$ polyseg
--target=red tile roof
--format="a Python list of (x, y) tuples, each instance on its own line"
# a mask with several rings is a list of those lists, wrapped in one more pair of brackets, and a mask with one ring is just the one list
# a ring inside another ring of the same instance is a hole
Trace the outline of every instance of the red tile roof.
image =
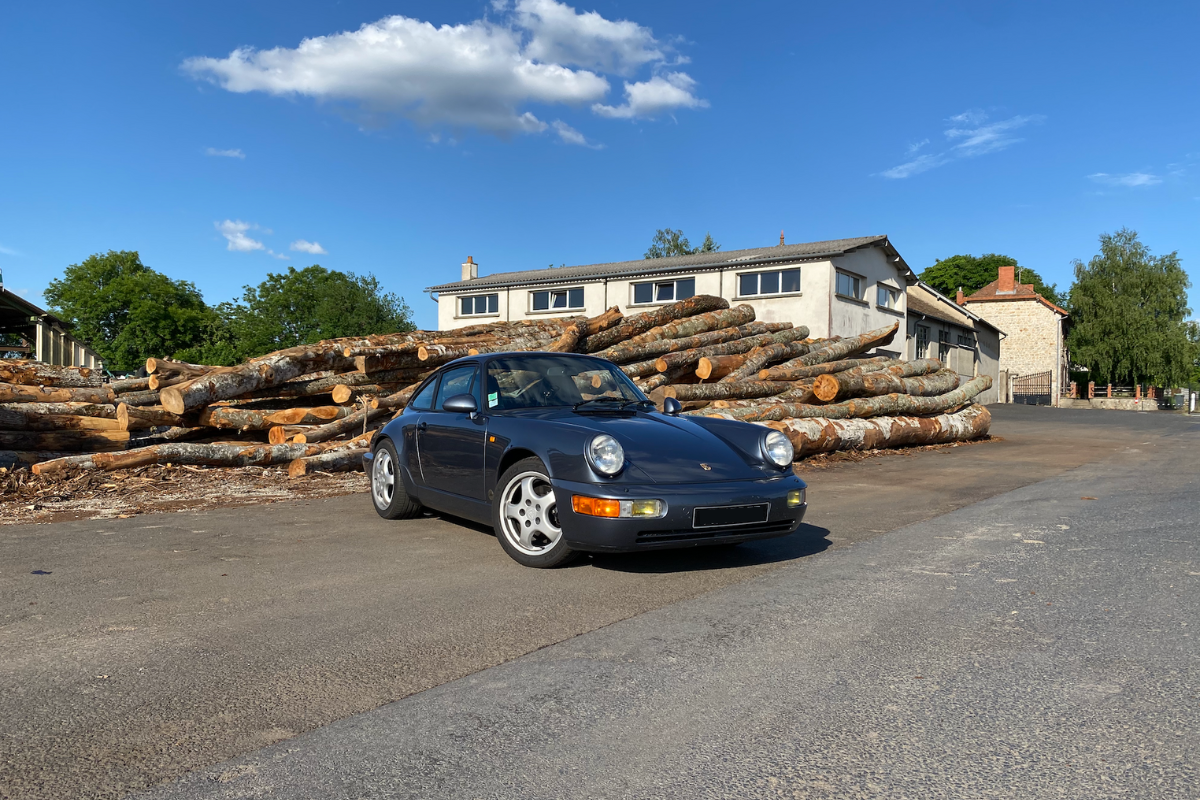
[(1037, 301), (1058, 313), (1069, 316), (1067, 311), (1047, 300), (1036, 292), (1032, 284), (1014, 284), (1014, 290), (1010, 292), (1000, 292), (999, 287), (1000, 281), (999, 279), (988, 284), (969, 296), (965, 297), (963, 303), (1030, 300)]

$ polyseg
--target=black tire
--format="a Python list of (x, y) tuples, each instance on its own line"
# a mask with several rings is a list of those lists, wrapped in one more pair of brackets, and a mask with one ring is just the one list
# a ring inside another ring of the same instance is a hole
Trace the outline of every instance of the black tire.
[[(557, 506), (546, 469), (540, 459), (531, 457), (518, 462), (507, 469), (498, 482), (492, 506), (493, 525), (497, 539), (510, 557), (524, 566), (536, 568), (551, 568), (565, 565), (579, 556), (567, 544), (558, 525)], [(521, 508), (516, 514), (507, 515), (506, 510), (510, 505)], [(554, 530), (558, 531), (557, 539), (551, 539)]]
[(380, 441), (376, 448), (371, 470), (371, 495), (374, 508), (381, 517), (391, 520), (415, 518), (422, 513), (422, 505), (407, 494), (400, 473), (398, 454), (391, 440), (385, 438)]

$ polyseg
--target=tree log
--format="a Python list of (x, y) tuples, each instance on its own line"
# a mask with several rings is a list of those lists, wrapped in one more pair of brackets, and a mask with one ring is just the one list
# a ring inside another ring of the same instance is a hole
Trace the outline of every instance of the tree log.
[[(645, 355), (636, 358), (650, 358), (659, 355), (732, 342), (769, 333), (781, 332), (792, 328), (792, 322), (770, 323), (755, 321), (740, 326), (720, 329), (677, 339), (665, 339), (645, 343), (637, 347), (637, 351)], [(619, 363), (626, 363), (633, 359), (619, 352), (618, 348), (625, 349), (622, 342), (594, 355)], [(621, 357), (614, 358), (614, 354)]]
[[(690, 385), (688, 379), (694, 378), (693, 371), (690, 364), (684, 364), (654, 375), (638, 383), (638, 387), (646, 394), (650, 395), (651, 393), (668, 384), (685, 385)], [(661, 409), (661, 401), (656, 401)]]
[[(935, 359), (920, 359), (912, 361), (881, 364), (875, 367), (859, 368), (842, 371), (835, 374), (821, 374), (815, 379), (814, 390), (815, 396), (826, 403), (866, 393), (865, 385), (877, 375), (889, 375), (899, 378), (925, 375), (935, 373), (943, 369), (942, 363)], [(889, 392), (881, 391), (874, 394), (885, 394)]]
[(780, 343), (790, 342), (798, 338), (802, 340), (807, 331), (805, 326), (770, 333), (757, 335), (713, 345), (664, 354), (658, 361), (659, 371), (672, 369), (676, 366), (697, 364), (701, 358), (749, 353), (759, 347)]
[(282, 444), (290, 441), (298, 443), (303, 443), (307, 442), (307, 438), (294, 438), (297, 437), (302, 437), (313, 430), (317, 426), (311, 425), (277, 425), (270, 428), (268, 432), (268, 442), (271, 444)]
[(960, 407), (991, 386), (991, 378), (987, 376), (978, 376), (955, 390), (936, 396), (917, 396), (905, 394), (891, 394), (852, 399), (831, 405), (803, 405), (781, 404), (765, 408), (755, 413), (742, 417), (744, 421), (782, 420), (792, 418), (816, 418), (835, 419), (866, 418), (879, 416), (922, 415), (940, 414)]
[(0, 409), (0, 429), (18, 431), (96, 430), (120, 430), (117, 420), (109, 418), (73, 415), (57, 415), (30, 413)]
[(706, 295), (697, 295), (691, 298), (673, 303), (653, 310), (626, 317), (617, 325), (605, 331), (589, 337), (586, 342), (586, 350), (590, 353), (595, 353), (674, 320), (729, 307), (728, 301), (723, 298)]
[(356, 397), (367, 396), (374, 396), (391, 394), (411, 384), (413, 380), (407, 380), (402, 382), (381, 384), (369, 384), (354, 386), (339, 385), (332, 390), (331, 395), (333, 402), (342, 405), (356, 401)]
[(797, 458), (819, 453), (837, 450), (863, 450), (898, 447), (908, 445), (923, 445), (972, 440), (986, 435), (990, 427), (991, 416), (987, 408), (977, 404), (972, 404), (957, 412), (930, 417), (916, 417), (906, 416), (843, 420), (795, 419), (774, 422), (758, 423), (783, 432), (791, 441)]
[(33, 472), (37, 474), (55, 473), (70, 468), (111, 470), (166, 463), (226, 467), (268, 466), (290, 462), (296, 458), (317, 454), (325, 449), (318, 445), (293, 444), (269, 445), (168, 443), (117, 453), (96, 453), (49, 461), (34, 465)]
[(162, 405), (174, 413), (182, 414), (218, 401), (233, 398), (258, 390), (277, 386), (304, 373), (325, 369), (351, 371), (353, 362), (341, 354), (339, 346), (328, 343), (318, 343), (286, 349), (255, 359), (236, 367), (215, 369), (190, 381), (163, 389), (161, 393)]
[(35, 464), (42, 462), (70, 456), (75, 454), (61, 452), (0, 450), (0, 469), (10, 470), (24, 467), (28, 468)]
[(124, 431), (72, 430), (56, 430), (54, 431), (0, 431), (0, 449), (35, 451), (49, 451), (53, 450), (75, 452), (91, 450), (102, 451), (120, 450), (124, 449), (129, 439), (129, 433)]
[(111, 419), (116, 419), (116, 406), (108, 404), (64, 402), (62, 403), (10, 403), (0, 404), (0, 409), (26, 414), (69, 415), (96, 417)]
[(574, 323), (567, 328), (558, 339), (546, 349), (550, 352), (575, 352), (581, 340), (585, 340), (590, 336), (607, 330), (620, 322), (624, 318), (617, 305), (615, 305), (602, 314), (596, 317)]
[(736, 307), (715, 310), (698, 314), (669, 322), (632, 337), (599, 353), (601, 357), (616, 361), (626, 360), (625, 350), (636, 350), (640, 345), (665, 340), (687, 338), (705, 333), (728, 328), (735, 328), (755, 321), (755, 312), (752, 306), (744, 304)]
[(120, 426), (119, 430), (143, 430), (151, 428), (165, 426), (190, 428), (197, 425), (197, 415), (177, 415), (160, 406), (131, 406), (125, 403), (120, 403), (117, 407), (116, 418)]
[(428, 368), (387, 370), (368, 373), (359, 371), (329, 374), (318, 377), (295, 379), (272, 388), (256, 391), (242, 397), (250, 399), (309, 397), (333, 393), (338, 386), (359, 387), (391, 383), (401, 383), (405, 386), (421, 381), (433, 371)]
[(217, 368), (212, 366), (192, 364), (185, 362), (167, 359), (148, 358), (146, 362), (146, 372), (152, 375), (157, 374), (161, 375), (170, 374), (187, 375), (195, 378)]
[(775, 343), (757, 348), (749, 353), (744, 363), (732, 372), (721, 378), (721, 382), (730, 383), (753, 378), (761, 368), (773, 363), (801, 356), (809, 352), (812, 348), (812, 343), (801, 340), (782, 343)]
[(353, 409), (342, 406), (324, 406), (307, 408), (293, 408), (281, 410), (249, 410), (238, 407), (210, 407), (199, 413), (199, 425), (223, 429), (250, 430), (268, 430), (275, 425), (322, 425), (346, 418), (353, 413)]
[(363, 469), (363, 456), (370, 448), (362, 447), (333, 450), (316, 455), (296, 459), (289, 463), (288, 470), (289, 477), (300, 477), (313, 472), (343, 472), (358, 471)]
[(715, 381), (731, 373), (740, 367), (746, 360), (747, 354), (734, 355), (703, 357), (697, 363), (696, 374), (700, 379)]
[(647, 360), (623, 365), (619, 367), (623, 373), (632, 378), (640, 378), (656, 374), (658, 371), (656, 364), (658, 360), (652, 358)]
[(102, 386), (102, 373), (85, 367), (71, 367), (52, 365), (36, 361), (28, 361), (16, 362), (8, 360), (0, 360), (0, 382), (17, 385), (68, 388), (96, 388)]
[[(956, 371), (943, 369), (933, 374), (914, 377), (901, 377), (889, 370), (844, 377), (829, 375), (818, 376), (814, 382), (814, 393), (818, 399), (827, 402), (854, 396), (874, 396), (895, 393), (931, 396), (945, 393), (958, 387), (960, 379)], [(910, 362), (905, 367), (910, 369), (933, 368), (923, 359), (924, 363)]]
[(757, 376), (758, 380), (797, 380), (825, 374), (839, 373), (862, 366), (884, 365), (894, 360), (885, 356), (879, 356), (865, 359), (851, 359), (834, 361), (810, 366), (787, 367), (780, 365), (766, 369), (760, 370)]
[(114, 392), (107, 386), (88, 388), (48, 387), (17, 385), (0, 383), (0, 403), (64, 403), (73, 402), (95, 404), (114, 404)]
[(156, 391), (191, 380), (194, 376), (183, 375), (175, 373), (156, 373), (148, 378), (148, 386), (149, 390)]
[(743, 399), (768, 397), (797, 387), (795, 382), (742, 381), (738, 383), (720, 383), (662, 386), (655, 389), (651, 397), (660, 407), (665, 397), (673, 397), (681, 401), (696, 400)]
[(894, 323), (890, 326), (874, 330), (860, 335), (841, 340), (828, 346), (799, 357), (798, 365), (807, 366), (842, 359), (864, 352), (874, 347), (890, 343), (897, 332), (899, 323)]
[(132, 406), (155, 406), (160, 405), (161, 394), (156, 391), (149, 390), (141, 392), (131, 392), (120, 395), (114, 401)]
[(394, 410), (402, 408), (406, 405), (412, 394), (421, 384), (415, 383), (400, 392), (373, 400), (367, 409), (361, 409), (337, 421), (316, 428), (304, 435), (307, 442), (322, 442), (352, 431), (362, 431), (364, 426)]
[(114, 392), (119, 394), (125, 392), (144, 391), (149, 389), (149, 377), (144, 378), (134, 377), (109, 382), (108, 386)]
[[(395, 352), (381, 355), (367, 355), (353, 357), (356, 371), (364, 374), (422, 369), (426, 370), (430, 369), (430, 365), (424, 364), (419, 357), (419, 350), (425, 345), (413, 344), (410, 349), (406, 348)], [(464, 356), (470, 347), (466, 345), (462, 345)]]

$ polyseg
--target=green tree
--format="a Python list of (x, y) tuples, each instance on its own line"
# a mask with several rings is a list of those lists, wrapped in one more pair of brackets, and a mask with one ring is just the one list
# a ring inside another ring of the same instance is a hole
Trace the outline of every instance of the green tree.
[[(978, 257), (968, 254), (952, 256), (938, 261), (919, 275), (920, 279), (948, 297), (954, 297), (960, 287), (967, 296), (999, 278), (999, 266), (1017, 265), (1017, 259), (1001, 254), (989, 253)], [(1057, 305), (1063, 305), (1066, 299), (1058, 293), (1056, 284), (1047, 285), (1034, 270), (1019, 266), (1017, 279), (1019, 283), (1032, 284), (1036, 292)]]
[(1197, 335), (1185, 320), (1190, 314), (1186, 291), (1191, 285), (1176, 252), (1154, 257), (1133, 230), (1124, 229), (1100, 236), (1100, 252), (1086, 264), (1075, 260), (1075, 281), (1070, 290), (1072, 325), (1068, 338), (1072, 361), (1089, 369), (1097, 383), (1148, 383), (1165, 387), (1178, 386), (1194, 376), (1197, 358)]
[(317, 264), (303, 269), (289, 267), (286, 273), (271, 273), (257, 287), (245, 286), (241, 303), (226, 303), (217, 308), (218, 322), (210, 327), (202, 352), (209, 355), (207, 363), (227, 363), (285, 348), (332, 338), (414, 330), (410, 309), (403, 299), (385, 291), (373, 275), (360, 276), (325, 269)]
[(690, 243), (681, 230), (668, 229), (657, 229), (650, 247), (645, 254), (645, 259), (649, 259), (685, 255), (690, 255), (703, 252), (714, 252), (720, 250), (720, 245), (713, 240), (710, 233), (706, 233), (705, 239), (699, 247), (692, 247)]
[(142, 366), (147, 357), (169, 355), (200, 343), (212, 315), (192, 282), (174, 280), (142, 264), (136, 251), (110, 251), (105, 254), (92, 255), (79, 264), (69, 266), (61, 279), (51, 281), (45, 295), (51, 310), (72, 325), (74, 335), (97, 351), (110, 369), (133, 370)]

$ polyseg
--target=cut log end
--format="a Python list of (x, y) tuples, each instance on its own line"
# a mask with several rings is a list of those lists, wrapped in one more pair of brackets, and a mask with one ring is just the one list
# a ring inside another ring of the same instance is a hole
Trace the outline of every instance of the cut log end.
[(164, 388), (159, 394), (160, 402), (163, 407), (169, 411), (176, 414), (183, 414), (187, 411), (185, 401), (182, 393), (177, 386)]
[(343, 384), (339, 384), (333, 388), (331, 394), (333, 402), (339, 404), (347, 403), (353, 398), (354, 392), (353, 388)]
[(839, 383), (836, 377), (831, 374), (818, 375), (814, 380), (813, 393), (816, 398), (824, 402), (832, 402), (836, 397), (839, 390)]

